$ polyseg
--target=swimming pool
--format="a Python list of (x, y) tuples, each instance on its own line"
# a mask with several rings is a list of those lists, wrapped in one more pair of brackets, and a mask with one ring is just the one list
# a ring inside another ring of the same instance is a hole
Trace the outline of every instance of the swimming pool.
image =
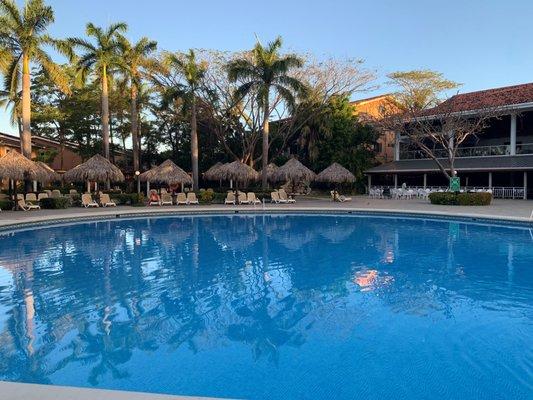
[(462, 222), (396, 217), (321, 215), (224, 215), (218, 216), (188, 216), (91, 222), (20, 231), (0, 236), (0, 380), (202, 396), (260, 399), (374, 399), (387, 398), (424, 399), (531, 398), (533, 390), (533, 235), (529, 229)]

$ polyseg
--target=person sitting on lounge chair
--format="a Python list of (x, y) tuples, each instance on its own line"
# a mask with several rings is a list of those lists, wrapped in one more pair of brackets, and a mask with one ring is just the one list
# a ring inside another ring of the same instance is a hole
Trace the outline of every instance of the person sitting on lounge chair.
[(40, 210), (40, 206), (36, 204), (31, 203), (31, 202), (26, 203), (24, 199), (24, 198), (18, 200), (18, 207), (23, 210), (25, 211), (36, 210)]
[(149, 206), (159, 206), (161, 205), (161, 201), (159, 196), (155, 190), (151, 190), (150, 192), (149, 201)]
[(336, 191), (331, 191), (332, 201), (337, 201), (341, 202), (352, 201), (352, 199), (351, 197), (347, 197), (343, 195), (338, 195), (340, 194)]

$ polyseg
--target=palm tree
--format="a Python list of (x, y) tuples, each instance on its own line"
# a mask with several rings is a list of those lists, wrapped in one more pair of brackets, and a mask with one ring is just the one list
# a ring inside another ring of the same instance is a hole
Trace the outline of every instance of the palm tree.
[(131, 43), (124, 37), (120, 35), (119, 40), (122, 58), (121, 69), (127, 81), (129, 81), (130, 93), (130, 105), (131, 133), (133, 145), (133, 165), (134, 171), (139, 171), (140, 167), (140, 154), (138, 132), (138, 94), (142, 84), (142, 79), (141, 68), (147, 64), (148, 56), (156, 50), (157, 46), (157, 42), (144, 37), (134, 44)]
[(266, 190), (268, 186), (267, 177), (268, 156), (269, 148), (269, 119), (272, 111), (270, 107), (270, 96), (273, 89), (291, 106), (295, 103), (294, 95), (303, 93), (305, 89), (304, 83), (290, 75), (290, 70), (303, 66), (303, 60), (295, 55), (280, 55), (282, 41), (279, 36), (275, 41), (271, 42), (264, 48), (258, 40), (249, 57), (240, 58), (230, 62), (227, 67), (229, 80), (233, 82), (243, 82), (236, 91), (237, 98), (242, 98), (251, 93), (256, 93), (257, 103), (263, 112), (262, 131), (262, 188)]
[[(63, 54), (69, 54), (68, 49), (63, 42), (53, 39), (45, 33), (48, 27), (54, 20), (54, 14), (52, 8), (44, 4), (43, 0), (28, 0), (23, 7), (19, 8), (13, 0), (0, 0), (0, 67), (4, 76), (4, 98), (10, 99), (16, 107), (15, 115), (21, 118), (22, 122), (21, 137), (21, 150), (23, 155), (30, 158), (32, 150), (30, 125), (31, 121), (31, 75), (30, 67), (32, 63), (40, 65), (46, 72), (55, 84), (63, 91), (68, 92), (68, 81), (63, 72), (43, 48), (50, 45)], [(19, 90), (21, 90), (20, 103), (18, 99)], [(19, 84), (22, 79), (21, 89)]]
[(109, 109), (109, 78), (113, 71), (113, 68), (117, 68), (120, 64), (120, 59), (119, 54), (120, 46), (118, 38), (120, 33), (124, 33), (127, 29), (126, 23), (119, 23), (111, 24), (106, 30), (91, 23), (87, 23), (86, 32), (87, 36), (93, 37), (96, 43), (94, 44), (82, 38), (69, 38), (68, 41), (74, 48), (79, 48), (84, 52), (77, 61), (77, 67), (81, 78), (84, 82), (89, 73), (94, 71), (100, 81), (101, 93), (101, 118), (104, 154), (106, 159), (110, 160), (110, 132)]
[(191, 143), (191, 159), (193, 179), (193, 190), (197, 190), (199, 186), (199, 170), (198, 166), (199, 150), (197, 127), (197, 100), (207, 68), (205, 62), (197, 62), (195, 52), (191, 49), (186, 55), (171, 53), (167, 54), (164, 61), (167, 66), (182, 76), (183, 82), (173, 89), (174, 94), (183, 98), (190, 105)]

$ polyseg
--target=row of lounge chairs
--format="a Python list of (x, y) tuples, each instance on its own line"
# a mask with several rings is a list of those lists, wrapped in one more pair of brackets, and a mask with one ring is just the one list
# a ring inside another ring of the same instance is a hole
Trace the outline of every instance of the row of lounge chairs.
[(111, 200), (110, 195), (102, 192), (99, 196), (99, 203), (95, 201), (89, 193), (86, 193), (81, 196), (82, 207), (89, 208), (97, 208), (101, 206), (104, 207), (116, 207), (116, 203)]
[(254, 192), (243, 193), (245, 192), (238, 192), (236, 197), (234, 192), (228, 192), (225, 200), (224, 204), (229, 205), (234, 205), (238, 204), (243, 205), (247, 205), (251, 204), (252, 205), (261, 204), (261, 201), (257, 198)]
[[(195, 205), (199, 204), (196, 194), (193, 192), (186, 193), (178, 193), (176, 196), (176, 205)], [(153, 200), (149, 201), (148, 206), (156, 206), (175, 205), (171, 193), (163, 192), (157, 201)]]

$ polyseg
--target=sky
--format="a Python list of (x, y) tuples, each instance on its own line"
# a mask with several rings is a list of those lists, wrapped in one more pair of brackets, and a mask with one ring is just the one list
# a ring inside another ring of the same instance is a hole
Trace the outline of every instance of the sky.
[[(366, 67), (376, 71), (380, 86), (375, 92), (355, 94), (355, 98), (363, 98), (390, 91), (386, 83), (386, 74), (396, 70), (429, 69), (443, 73), (446, 78), (462, 83), (461, 92), (466, 92), (529, 82), (533, 81), (533, 1), (529, 0), (365, 0), (271, 0), (267, 1), (223, 0), (182, 1), (174, 0), (47, 0), (54, 7), (56, 23), (49, 29), (53, 37), (82, 36), (87, 22), (103, 25), (118, 21), (128, 22), (130, 39), (146, 36), (158, 41), (160, 49), (176, 51), (198, 48), (234, 51), (248, 49), (253, 46), (256, 34), (265, 43), (281, 34), (287, 51), (312, 53), (318, 57), (333, 57), (365, 60)], [(0, 132), (15, 133), (17, 129), (9, 124), (8, 112), (2, 109), (0, 113)]]

